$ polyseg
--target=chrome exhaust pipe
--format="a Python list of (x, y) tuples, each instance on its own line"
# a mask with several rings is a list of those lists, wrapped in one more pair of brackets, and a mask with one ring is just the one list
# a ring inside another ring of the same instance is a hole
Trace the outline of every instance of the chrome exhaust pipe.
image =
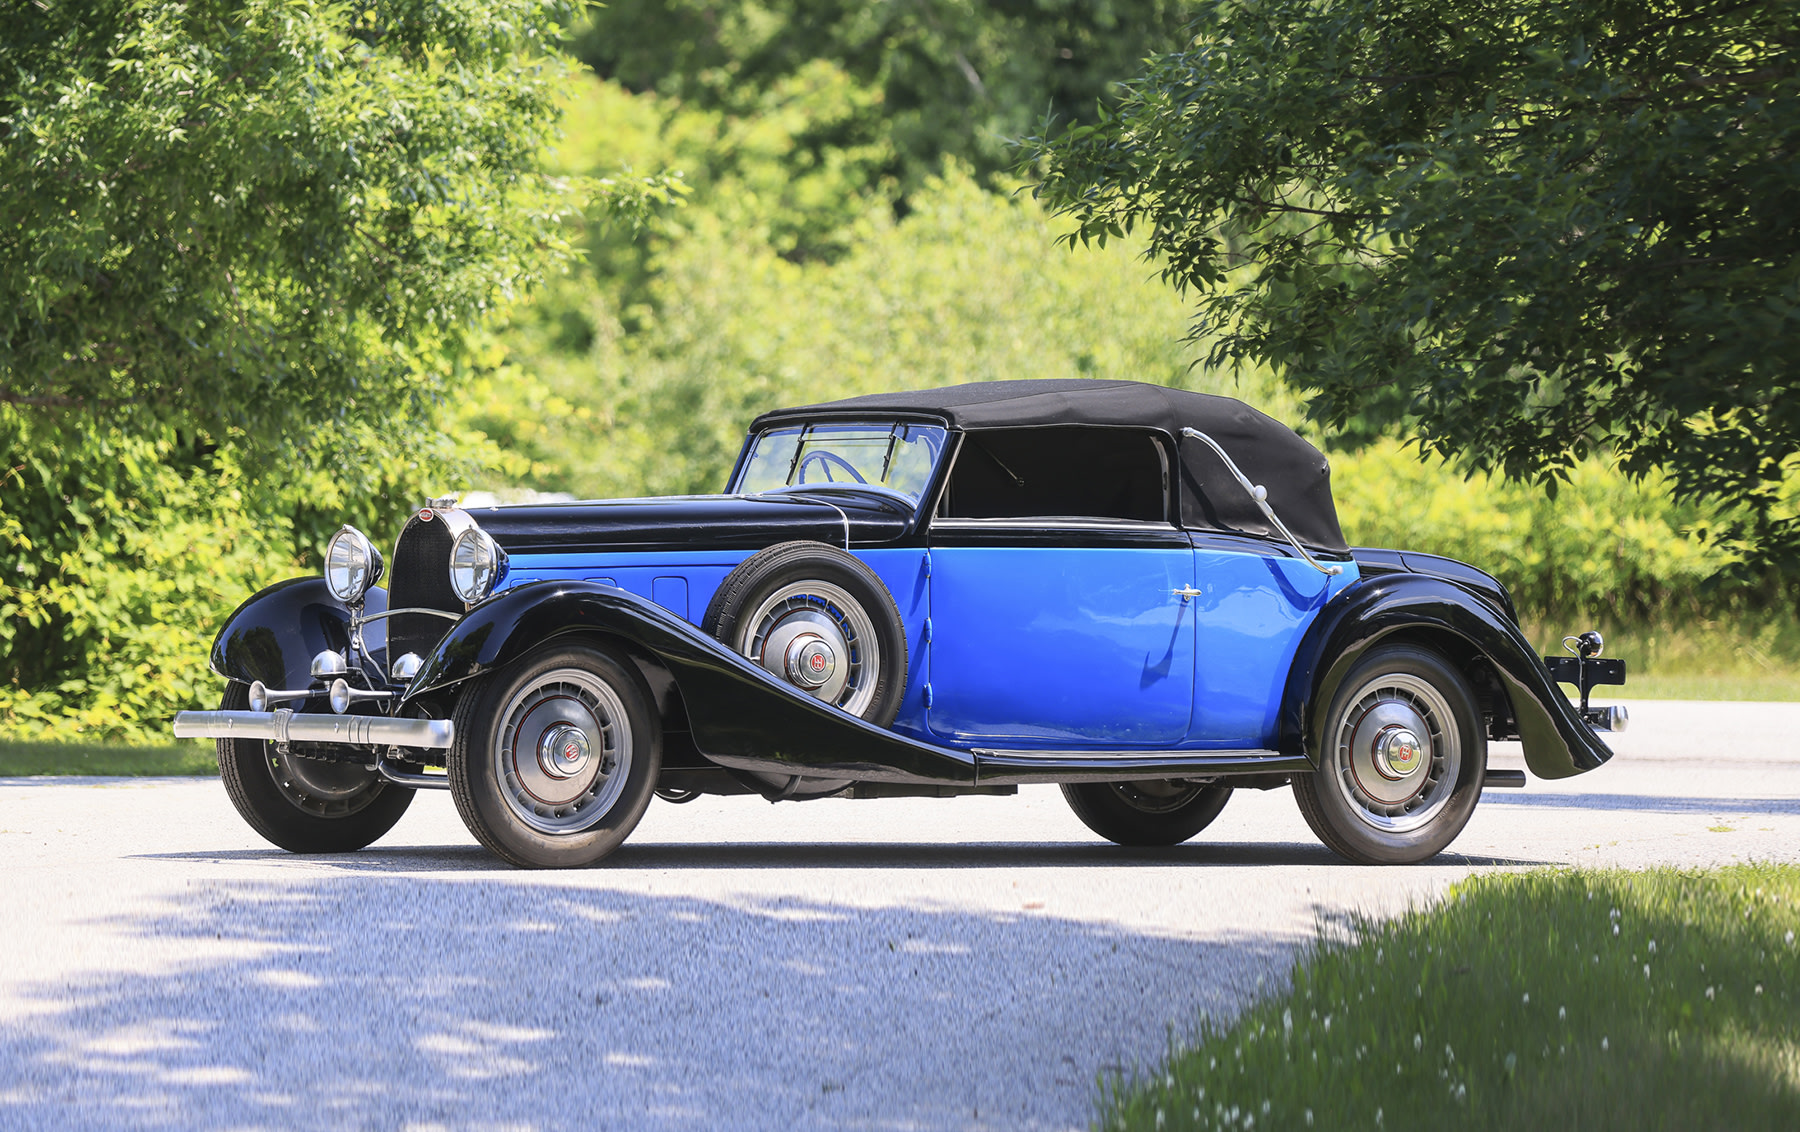
[(1583, 719), (1596, 730), (1612, 732), (1625, 732), (1629, 725), (1629, 714), (1625, 705), (1609, 705), (1582, 708)]
[(285, 744), (290, 742), (344, 744), (360, 746), (447, 749), (453, 744), (454, 728), (451, 720), (406, 719), (378, 716), (301, 714), (282, 708), (266, 712), (231, 710), (178, 712), (172, 728), (177, 738), (236, 738), (265, 740)]

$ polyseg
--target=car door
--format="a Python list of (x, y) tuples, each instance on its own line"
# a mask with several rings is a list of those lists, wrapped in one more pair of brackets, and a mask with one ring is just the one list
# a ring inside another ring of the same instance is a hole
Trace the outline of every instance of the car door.
[(1210, 534), (1194, 534), (1195, 593), (1190, 604), (1196, 630), (1195, 709), (1189, 738), (1202, 745), (1252, 748), (1269, 746), (1275, 741), (1280, 707), (1295, 654), (1308, 627), (1331, 597), (1355, 577), (1353, 562), (1341, 576), (1327, 576), (1278, 547), (1252, 539)]
[(1193, 588), (1193, 552), (1186, 535), (1167, 521), (1167, 462), (1161, 442), (1143, 430), (1062, 428), (1021, 430), (964, 437), (930, 533), (927, 728), (940, 739), (960, 743), (1002, 742), (1025, 749), (1150, 748), (1180, 742), (1190, 726), (1194, 682), (1195, 618), (1183, 596)]

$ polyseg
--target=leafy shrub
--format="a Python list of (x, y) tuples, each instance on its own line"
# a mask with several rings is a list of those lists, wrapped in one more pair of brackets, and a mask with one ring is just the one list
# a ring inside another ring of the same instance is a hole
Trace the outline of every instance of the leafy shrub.
[(1719, 521), (1716, 512), (1702, 504), (1675, 502), (1665, 479), (1655, 477), (1635, 483), (1604, 460), (1580, 462), (1553, 500), (1539, 487), (1482, 475), (1464, 477), (1435, 458), (1421, 461), (1415, 449), (1387, 441), (1333, 460), (1333, 488), (1343, 528), (1354, 544), (1412, 548), (1477, 564), (1503, 580), (1526, 615), (1550, 617), (1604, 612), (1621, 619), (1649, 619), (1676, 612), (1718, 611), (1747, 595), (1708, 586), (1709, 579), (1736, 560), (1730, 550), (1701, 536)]
[(469, 458), (493, 460), (483, 438), (474, 434), (453, 447), (445, 430), (412, 437), (376, 436), (374, 428), (358, 429), (312, 448), (313, 461), (277, 468), (248, 466), (240, 448), (220, 447), (171, 430), (150, 437), (113, 431), (67, 432), (34, 424), (11, 409), (0, 409), (0, 452), (6, 453), (0, 481), (0, 732), (13, 738), (166, 741), (168, 718), (182, 708), (214, 705), (219, 683), (206, 667), (210, 645), (222, 621), (246, 596), (275, 581), (316, 569), (323, 542), (341, 522), (354, 522), (379, 540), (397, 530), (398, 517), (432, 492), (467, 479)]

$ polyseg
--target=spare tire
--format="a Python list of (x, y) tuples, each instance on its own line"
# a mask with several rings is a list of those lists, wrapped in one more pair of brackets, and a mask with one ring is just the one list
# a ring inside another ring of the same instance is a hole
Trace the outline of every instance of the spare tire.
[(850, 553), (817, 541), (795, 541), (773, 545), (746, 559), (726, 577), (710, 603), (702, 623), (703, 629), (780, 679), (826, 702), (883, 727), (893, 721), (906, 687), (908, 659), (904, 626), (889, 591), (873, 571)]

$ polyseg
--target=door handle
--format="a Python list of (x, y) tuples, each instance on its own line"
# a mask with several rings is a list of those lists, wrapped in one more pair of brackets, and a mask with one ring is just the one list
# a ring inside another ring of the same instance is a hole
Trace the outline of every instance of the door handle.
[(1173, 595), (1180, 597), (1184, 604), (1191, 598), (1201, 596), (1203, 591), (1189, 587), (1183, 587), (1172, 591)]

